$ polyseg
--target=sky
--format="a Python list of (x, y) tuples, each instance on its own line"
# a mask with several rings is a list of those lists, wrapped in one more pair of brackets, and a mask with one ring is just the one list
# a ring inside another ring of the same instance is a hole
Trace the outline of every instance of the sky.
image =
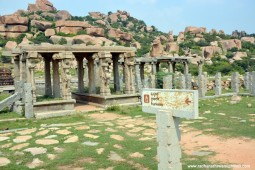
[[(118, 10), (124, 10), (130, 13), (134, 17), (144, 21), (149, 26), (153, 25), (161, 31), (166, 32), (172, 31), (175, 35), (182, 31), (184, 31), (186, 26), (206, 27), (208, 32), (213, 28), (217, 30), (224, 30), (226, 34), (231, 34), (233, 30), (246, 31), (248, 34), (255, 33), (255, 0), (95, 0), (91, 1), (81, 0), (50, 0), (58, 10), (67, 10), (74, 16), (84, 16), (88, 15), (88, 12), (101, 12), (106, 14), (110, 11), (114, 12)], [(35, 3), (35, 0), (0, 0), (0, 15), (12, 14), (19, 9), (27, 9), (28, 3)]]

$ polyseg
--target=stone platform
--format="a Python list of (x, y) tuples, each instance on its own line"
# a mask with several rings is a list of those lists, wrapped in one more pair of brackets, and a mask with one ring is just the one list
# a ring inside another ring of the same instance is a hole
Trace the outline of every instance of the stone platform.
[(137, 105), (141, 104), (140, 95), (141, 94), (127, 94), (117, 95), (103, 96), (92, 94), (85, 94), (72, 92), (72, 98), (76, 100), (77, 103), (86, 103), (91, 104), (102, 107), (106, 107), (116, 105)]

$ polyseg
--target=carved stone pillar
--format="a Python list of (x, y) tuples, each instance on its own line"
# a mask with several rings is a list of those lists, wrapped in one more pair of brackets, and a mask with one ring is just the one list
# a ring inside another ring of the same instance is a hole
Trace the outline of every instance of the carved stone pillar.
[(189, 73), (189, 67), (188, 62), (184, 62), (184, 75), (190, 74)]
[(76, 57), (77, 62), (78, 78), (78, 92), (80, 93), (84, 93), (85, 90), (84, 85), (84, 72), (83, 61), (83, 57)]
[(140, 63), (140, 71), (141, 81), (145, 80), (144, 79), (144, 71), (145, 63)]
[(103, 53), (99, 53), (99, 65), (100, 67), (99, 72), (101, 81), (100, 90), (100, 95), (105, 96), (111, 95), (110, 86), (110, 79), (112, 75), (113, 69), (113, 64), (112, 57), (111, 53), (107, 52), (101, 52)]
[(36, 65), (37, 64), (42, 60), (42, 56), (36, 52), (29, 52), (26, 58), (27, 74), (27, 83), (30, 83), (32, 87), (32, 94), (34, 104), (36, 101), (36, 92), (35, 94), (36, 90), (35, 79), (34, 73)]
[(53, 58), (52, 64), (53, 72), (53, 96), (56, 98), (60, 98), (61, 96), (60, 81), (59, 66), (59, 62), (60, 62), (62, 58), (62, 54), (58, 53), (57, 53), (55, 54), (54, 54), (52, 58)]
[(172, 62), (168, 62), (168, 72), (173, 73), (173, 63)]
[(19, 56), (18, 56), (14, 58), (14, 79), (15, 81), (19, 81), (20, 79), (20, 60)]
[(127, 94), (131, 94), (135, 93), (134, 83), (133, 80), (133, 76), (134, 62), (134, 58), (135, 54), (131, 52), (129, 53), (125, 53), (124, 56), (124, 60), (125, 76), (125, 93)]
[(96, 83), (95, 78), (96, 80), (95, 75), (96, 77), (95, 71), (94, 67), (95, 68), (94, 60), (98, 59), (99, 55), (98, 57), (98, 53), (94, 53), (92, 57), (88, 57), (87, 59), (88, 63), (88, 70), (89, 86), (89, 94), (96, 94)]
[(62, 87), (62, 96), (64, 100), (68, 100), (72, 99), (71, 96), (70, 84), (71, 80), (71, 76), (69, 71), (71, 67), (71, 64), (74, 59), (74, 56), (72, 52), (64, 52), (63, 54), (62, 52), (61, 69), (61, 75), (62, 85), (61, 83)]
[(114, 57), (113, 55), (113, 65), (114, 81), (114, 88), (115, 92), (119, 92), (120, 90), (120, 78), (119, 71), (120, 73), (119, 66), (119, 61), (118, 63), (119, 59), (119, 55), (115, 55)]
[(156, 75), (157, 71), (157, 67), (155, 62), (152, 62), (152, 74)]
[(45, 75), (45, 95), (47, 96), (52, 97), (52, 92), (51, 77), (51, 71), (50, 73), (51, 69), (50, 68), (51, 58), (48, 57), (44, 57), (44, 67), (45, 71), (44, 69)]
[(26, 55), (25, 54), (21, 54), (20, 57), (20, 81), (26, 82), (27, 80), (27, 76), (26, 71), (27, 73), (26, 59)]

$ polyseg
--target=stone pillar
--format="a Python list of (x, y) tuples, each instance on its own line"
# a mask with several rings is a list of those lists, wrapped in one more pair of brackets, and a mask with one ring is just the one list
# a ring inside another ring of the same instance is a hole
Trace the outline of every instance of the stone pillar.
[(20, 58), (19, 57), (15, 57), (14, 60), (14, 79), (15, 81), (19, 81), (20, 79)]
[(185, 77), (182, 73), (179, 78), (180, 88), (181, 89), (185, 89), (186, 87)]
[(156, 75), (157, 71), (156, 63), (154, 62), (152, 62), (152, 74)]
[(94, 61), (94, 68), (95, 82), (96, 87), (100, 87), (101, 83), (100, 76), (100, 68), (99, 64), (100, 66), (99, 61), (97, 57)]
[(232, 75), (231, 80), (231, 87), (234, 93), (237, 93), (235, 94), (239, 93), (239, 73), (238, 72), (234, 72)]
[(222, 92), (221, 77), (221, 73), (220, 72), (216, 74), (215, 79), (215, 95), (217, 96), (221, 96)]
[(173, 63), (172, 62), (168, 62), (168, 72), (173, 73)]
[(173, 116), (171, 112), (160, 111), (156, 114), (157, 132), (157, 143), (158, 141), (157, 153), (159, 161), (158, 166), (158, 170), (180, 170), (182, 169), (181, 158), (180, 133), (179, 124), (179, 118)]
[(250, 82), (249, 83), (250, 78), (248, 77), (250, 77), (249, 72), (246, 72), (244, 78), (244, 86), (246, 90), (249, 90), (249, 86)]
[(99, 53), (99, 68), (101, 82), (100, 89), (100, 95), (105, 96), (111, 95), (110, 86), (110, 80), (112, 75), (113, 69), (113, 64), (112, 57), (111, 53), (107, 52), (101, 52), (103, 53)]
[(144, 81), (143, 79), (143, 88), (151, 88), (150, 81), (148, 77), (145, 77)]
[(24, 92), (25, 96), (24, 97), (25, 105), (24, 110), (25, 108), (25, 117), (28, 118), (32, 118), (34, 117), (34, 113), (33, 104), (34, 103), (33, 98), (33, 92), (31, 83), (25, 83), (23, 89), (24, 87)]
[(70, 86), (71, 76), (69, 71), (71, 67), (71, 64), (74, 59), (74, 56), (72, 52), (64, 52), (62, 53), (61, 54), (62, 58), (61, 63), (61, 75), (62, 85), (61, 83), (62, 89), (62, 96), (64, 100), (70, 100), (72, 99), (71, 94)]
[(78, 57), (76, 57), (77, 65), (78, 81), (78, 92), (80, 93), (84, 93), (85, 90), (84, 85), (84, 73), (83, 60), (84, 58), (80, 56)]
[(189, 72), (189, 67), (188, 62), (184, 62), (184, 75), (187, 75)]
[(173, 73), (175, 73), (176, 66), (176, 62), (173, 62)]
[(20, 81), (27, 82), (27, 77), (26, 73), (27, 69), (26, 62), (26, 55), (25, 54), (21, 54), (20, 57)]
[(252, 72), (249, 72), (249, 91), (252, 95), (252, 91), (253, 81)]
[(85, 86), (88, 87), (89, 78), (88, 75), (88, 63), (87, 59), (84, 59), (83, 62), (84, 74)]
[(204, 87), (205, 89), (204, 84), (204, 75), (199, 75), (198, 78), (198, 87), (199, 97), (205, 97), (205, 92)]
[(173, 87), (172, 80), (173, 82), (173, 76), (171, 75), (166, 75), (168, 76), (164, 76), (163, 79), (163, 89), (172, 89)]
[(204, 78), (204, 85), (205, 95), (207, 92), (207, 88), (208, 80), (208, 76), (207, 72), (203, 72)]
[(135, 92), (134, 84), (133, 79), (134, 60), (135, 54), (132, 52), (128, 53), (125, 53), (124, 56), (124, 68), (125, 72), (124, 70), (125, 76), (125, 93), (128, 94), (134, 94)]
[(255, 96), (255, 71), (251, 72), (251, 76), (250, 74), (251, 79), (251, 83), (250, 90), (252, 95)]
[(140, 71), (141, 73), (140, 69), (140, 65), (141, 64), (137, 63), (135, 65), (135, 78), (137, 91), (140, 93), (142, 90), (142, 81)]
[(119, 61), (118, 63), (119, 59), (119, 56), (115, 55), (114, 57), (113, 55), (113, 65), (114, 81), (114, 88), (115, 92), (120, 92), (120, 77), (119, 72), (120, 74), (119, 65)]
[(192, 75), (191, 74), (187, 74), (185, 75), (186, 89), (191, 90), (192, 88)]
[(47, 57), (44, 57), (44, 65), (45, 81), (45, 96), (46, 96), (52, 97), (52, 91), (51, 76), (51, 70), (50, 65), (51, 59)]
[(156, 88), (156, 76), (155, 75), (151, 75), (149, 76), (150, 88)]
[(94, 61), (97, 57), (98, 59), (98, 54), (96, 53), (97, 54), (93, 54), (93, 56), (87, 58), (88, 62), (88, 70), (89, 86), (89, 94), (96, 94), (96, 87), (95, 76), (94, 65)]
[(203, 71), (203, 64), (202, 63), (198, 63), (198, 75), (202, 75)]
[[(54, 59), (54, 57), (52, 62), (53, 74), (53, 97), (56, 98), (60, 98), (61, 96), (60, 82), (59, 67), (59, 61), (58, 59)], [(59, 54), (55, 54), (53, 55), (57, 55)]]
[(144, 71), (145, 63), (140, 63), (140, 73), (141, 79), (143, 82), (144, 78)]

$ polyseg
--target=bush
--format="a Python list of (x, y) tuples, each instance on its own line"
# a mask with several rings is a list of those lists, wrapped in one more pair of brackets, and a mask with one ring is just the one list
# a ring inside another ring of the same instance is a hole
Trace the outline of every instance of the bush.
[(81, 30), (77, 32), (77, 35), (86, 35), (87, 33), (87, 31), (85, 30)]
[(37, 37), (33, 39), (32, 42), (36, 44), (40, 44), (45, 42), (46, 43), (52, 43), (50, 39), (48, 38), (50, 37), (46, 37), (44, 33), (40, 33), (36, 36)]
[(58, 44), (62, 45), (67, 44), (67, 40), (65, 38), (61, 38), (58, 42)]
[(74, 34), (67, 34), (62, 32), (58, 32), (57, 35), (59, 36), (68, 37), (72, 37), (76, 35)]
[(27, 34), (22, 34), (20, 35), (16, 38), (17, 45), (18, 44), (20, 44), (23, 40), (23, 39), (26, 35)]

